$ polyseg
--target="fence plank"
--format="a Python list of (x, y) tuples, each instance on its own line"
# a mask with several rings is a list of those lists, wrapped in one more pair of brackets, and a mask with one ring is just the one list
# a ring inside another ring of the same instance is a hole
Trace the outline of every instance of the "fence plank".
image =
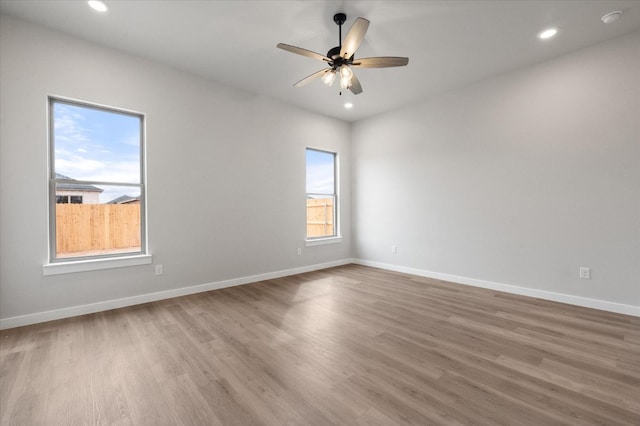
[(307, 237), (329, 236), (334, 234), (334, 220), (333, 215), (334, 211), (333, 206), (333, 198), (325, 198), (321, 199), (307, 199), (306, 208), (307, 206)]
[(56, 204), (56, 250), (58, 255), (67, 255), (72, 253), (89, 252), (107, 252), (115, 250), (140, 247), (140, 204)]

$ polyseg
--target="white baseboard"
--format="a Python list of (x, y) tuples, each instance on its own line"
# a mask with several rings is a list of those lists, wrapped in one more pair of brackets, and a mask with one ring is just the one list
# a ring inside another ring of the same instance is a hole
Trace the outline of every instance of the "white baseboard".
[(489, 289), (547, 300), (623, 314), (640, 317), (640, 307), (599, 300), (529, 288), (470, 278), (440, 273), (384, 263), (359, 259), (353, 259), (353, 263), (393, 271), (451, 282), (460, 284)]
[(353, 263), (393, 271), (483, 288), (591, 308), (640, 317), (640, 307), (540, 290), (434, 272), (396, 265), (358, 259), (343, 259), (336, 261), (318, 264), (227, 280), (186, 287), (95, 303), (1, 319), (0, 320), (0, 330), (23, 326), (130, 306), (198, 293), (277, 278), (319, 270)]
[(235, 286), (304, 273), (353, 263), (353, 259), (343, 259), (336, 261), (311, 265), (290, 269), (221, 281), (163, 291), (94, 303), (42, 312), (0, 319), (0, 330), (18, 327), (93, 313), (130, 306), (187, 295)]

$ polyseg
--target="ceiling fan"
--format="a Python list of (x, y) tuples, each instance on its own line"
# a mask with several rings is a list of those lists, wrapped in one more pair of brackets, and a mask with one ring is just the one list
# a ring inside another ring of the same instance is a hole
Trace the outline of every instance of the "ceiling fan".
[(358, 16), (342, 42), (342, 26), (348, 17), (343, 13), (336, 13), (333, 18), (334, 22), (339, 26), (339, 45), (329, 50), (326, 56), (306, 49), (282, 43), (277, 44), (278, 48), (325, 62), (329, 67), (314, 73), (295, 83), (293, 87), (300, 87), (320, 77), (326, 85), (331, 86), (338, 74), (340, 78), (340, 89), (348, 89), (355, 94), (363, 93), (362, 86), (351, 68), (377, 68), (407, 66), (409, 59), (405, 57), (375, 57), (354, 59), (354, 54), (362, 42), (370, 22)]

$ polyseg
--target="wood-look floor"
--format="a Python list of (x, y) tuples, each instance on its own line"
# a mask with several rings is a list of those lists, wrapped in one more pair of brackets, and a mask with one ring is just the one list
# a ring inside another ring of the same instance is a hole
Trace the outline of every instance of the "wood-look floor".
[(1, 425), (367, 425), (415, 424), (420, 425), (534, 425), (565, 424), (640, 425), (640, 318), (632, 317), (512, 295), (354, 265), (342, 267), (21, 328), (1, 331), (0, 420)]

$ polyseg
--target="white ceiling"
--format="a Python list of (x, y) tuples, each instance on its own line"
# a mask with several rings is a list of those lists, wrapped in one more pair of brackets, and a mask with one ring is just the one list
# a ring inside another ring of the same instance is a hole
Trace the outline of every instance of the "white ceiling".
[[(393, 109), (439, 93), (556, 56), (640, 29), (640, 0), (570, 1), (397, 1), (198, 1), (106, 0), (111, 9), (105, 14), (99, 14), (88, 7), (85, 1), (44, 1), (0, 0), (0, 11), (71, 35), (170, 65), (224, 84), (282, 100), (308, 110), (348, 121), (354, 121)], [(385, 56), (406, 56), (410, 58), (408, 67), (355, 70), (365, 91), (357, 96), (348, 93), (355, 105), (351, 111), (342, 107), (346, 96), (339, 97), (337, 84), (330, 88), (318, 80), (300, 88), (292, 88), (293, 83), (324, 67), (323, 63), (275, 48), (280, 41), (324, 54), (338, 43), (338, 28), (331, 19), (337, 11), (348, 15), (343, 31), (344, 36), (356, 17), (361, 16), (372, 22), (356, 57)], [(543, 42), (535, 38), (538, 31), (549, 26), (558, 26), (561, 32), (555, 39)], [(625, 12), (618, 21), (607, 25), (600, 21), (601, 15), (614, 10)]]

